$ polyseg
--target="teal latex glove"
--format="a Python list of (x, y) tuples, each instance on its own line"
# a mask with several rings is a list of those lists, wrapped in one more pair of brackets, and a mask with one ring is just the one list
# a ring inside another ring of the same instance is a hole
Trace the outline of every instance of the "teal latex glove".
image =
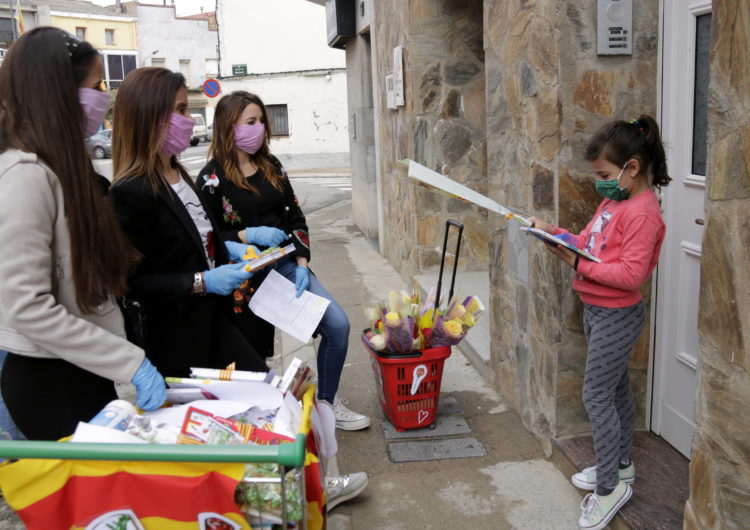
[(244, 257), (247, 252), (249, 247), (252, 247), (256, 253), (256, 254), (260, 254), (260, 252), (257, 248), (252, 245), (245, 244), (231, 241), (226, 241), (225, 245), (229, 255), (229, 259), (236, 262), (243, 261)]
[(296, 292), (295, 297), (299, 298), (302, 294), (309, 286), (310, 281), (309, 278), (309, 269), (304, 266), (297, 266), (295, 270), (295, 284)]
[(222, 295), (227, 295), (231, 294), (233, 290), (237, 288), (246, 280), (253, 276), (253, 273), (244, 270), (245, 262), (239, 262), (220, 266), (211, 270), (205, 271), (203, 275), (207, 293)]
[(283, 231), (277, 228), (266, 226), (260, 226), (258, 227), (249, 227), (245, 229), (245, 234), (247, 242), (250, 244), (254, 243), (266, 247), (277, 247), (282, 242), (289, 238)]
[(141, 410), (149, 411), (157, 409), (165, 402), (167, 397), (164, 379), (148, 358), (144, 357), (143, 361), (130, 382), (136, 387), (136, 404)]

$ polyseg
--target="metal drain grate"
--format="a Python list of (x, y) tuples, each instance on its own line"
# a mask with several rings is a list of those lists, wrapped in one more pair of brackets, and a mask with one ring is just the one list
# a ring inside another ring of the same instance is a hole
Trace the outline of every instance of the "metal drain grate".
[(405, 462), (439, 460), (460, 458), (481, 457), (486, 455), (485, 451), (479, 442), (474, 438), (457, 438), (459, 439), (430, 440), (407, 442), (392, 442), (388, 444), (388, 452), (390, 460), (395, 463)]
[(390, 422), (385, 422), (381, 423), (381, 428), (386, 439), (396, 439), (419, 438), (469, 434), (471, 430), (462, 416), (449, 416), (439, 415), (434, 423), (429, 427), (417, 429), (412, 429), (399, 432), (395, 428)]

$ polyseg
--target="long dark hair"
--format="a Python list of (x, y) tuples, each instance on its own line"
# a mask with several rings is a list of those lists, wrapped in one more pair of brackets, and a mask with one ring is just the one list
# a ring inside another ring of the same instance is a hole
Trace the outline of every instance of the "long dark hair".
[(76, 301), (82, 312), (89, 313), (110, 295), (122, 295), (125, 290), (127, 277), (137, 255), (122, 233), (109, 200), (104, 196), (85, 147), (83, 111), (78, 99), (78, 87), (97, 55), (93, 48), (56, 28), (39, 27), (23, 35), (12, 45), (0, 69), (0, 152), (17, 149), (36, 154), (56, 175), (62, 190), (71, 248)]
[[(186, 85), (184, 75), (159, 67), (138, 68), (129, 74), (119, 87), (115, 103), (112, 144), (114, 183), (121, 179), (146, 178), (155, 192), (163, 185), (163, 169), (160, 154), (163, 133), (172, 113), (177, 92)], [(187, 174), (177, 161), (176, 156), (171, 156), (170, 163), (182, 173)]]
[(586, 148), (584, 156), (587, 161), (594, 161), (601, 156), (621, 168), (631, 157), (638, 159), (643, 169), (651, 175), (651, 185), (661, 187), (668, 185), (671, 180), (667, 172), (666, 157), (658, 125), (654, 119), (647, 115), (642, 115), (637, 119), (630, 122), (619, 120), (608, 123), (603, 126), (593, 135)]
[(249, 183), (246, 176), (242, 174), (234, 141), (235, 139), (234, 126), (244, 110), (250, 104), (255, 104), (259, 106), (262, 112), (261, 121), (265, 126), (265, 136), (263, 144), (254, 155), (250, 155), (250, 159), (259, 169), (264, 178), (276, 188), (281, 191), (283, 179), (278, 170), (271, 160), (269, 144), (271, 136), (271, 130), (265, 106), (262, 101), (257, 95), (244, 91), (235, 91), (230, 94), (222, 97), (217, 105), (214, 117), (214, 134), (208, 155), (215, 160), (223, 170), (226, 178), (238, 186), (257, 194), (256, 188)]

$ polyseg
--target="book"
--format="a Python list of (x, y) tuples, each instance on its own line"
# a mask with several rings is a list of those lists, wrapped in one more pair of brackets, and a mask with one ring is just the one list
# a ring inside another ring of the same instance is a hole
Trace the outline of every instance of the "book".
[(585, 259), (599, 263), (601, 263), (601, 259), (582, 249), (581, 249), (559, 237), (548, 233), (538, 228), (526, 227), (521, 226), (520, 230), (532, 235), (547, 243), (551, 244), (555, 246), (562, 245)]
[(295, 244), (290, 244), (284, 247), (273, 249), (268, 249), (260, 254), (259, 256), (252, 259), (243, 267), (249, 272), (254, 272), (263, 268), (278, 260), (296, 250)]
[(304, 393), (307, 388), (313, 381), (313, 375), (308, 365), (303, 361), (295, 357), (291, 362), (289, 366), (284, 373), (278, 388), (283, 393), (291, 392), (297, 400), (301, 400)]

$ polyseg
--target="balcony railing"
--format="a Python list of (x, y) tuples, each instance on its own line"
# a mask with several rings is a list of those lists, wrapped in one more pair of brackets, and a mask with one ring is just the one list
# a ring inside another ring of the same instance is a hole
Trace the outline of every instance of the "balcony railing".
[(113, 91), (113, 90), (117, 90), (120, 86), (122, 82), (122, 80), (109, 80), (106, 82), (108, 90)]
[(8, 49), (13, 42), (14, 35), (12, 31), (0, 31), (0, 48)]

